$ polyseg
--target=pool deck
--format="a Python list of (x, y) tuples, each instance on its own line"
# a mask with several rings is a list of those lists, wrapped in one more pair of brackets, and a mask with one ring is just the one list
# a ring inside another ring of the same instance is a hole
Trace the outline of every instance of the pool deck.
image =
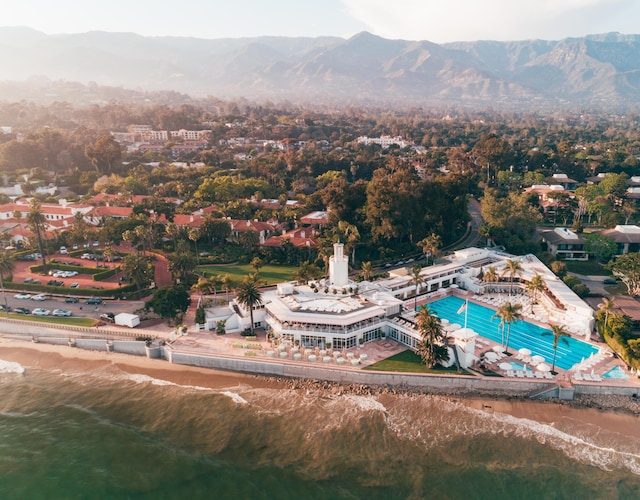
[[(569, 370), (565, 370), (555, 367), (557, 374), (551, 378), (547, 375), (536, 375), (529, 365), (528, 373), (524, 373), (520, 370), (500, 370), (499, 364), (512, 361), (528, 365), (528, 359), (512, 352), (510, 356), (504, 355), (498, 355), (498, 360), (489, 363), (482, 357), (489, 352), (495, 352), (494, 348), (500, 344), (478, 334), (474, 354), (484, 361), (479, 361), (472, 367), (480, 372), (485, 371), (497, 373), (504, 377), (538, 379), (545, 378), (564, 385), (569, 385), (575, 382), (592, 384), (611, 383), (633, 386), (637, 385), (635, 375), (629, 372), (626, 366), (620, 359), (616, 357), (608, 346), (593, 335), (588, 341), (572, 333), (571, 336), (598, 348), (601, 355), (583, 362)], [(459, 298), (496, 311), (499, 305), (507, 301), (521, 304), (523, 308), (523, 315), (528, 322), (549, 330), (550, 324), (539, 321), (539, 310), (534, 314), (534, 305), (527, 294), (515, 293), (511, 295), (494, 293), (480, 296), (454, 289), (445, 294), (441, 293), (417, 300), (417, 306), (426, 305), (452, 295)], [(607, 378), (603, 375), (614, 367), (619, 367), (627, 374), (628, 378)]]

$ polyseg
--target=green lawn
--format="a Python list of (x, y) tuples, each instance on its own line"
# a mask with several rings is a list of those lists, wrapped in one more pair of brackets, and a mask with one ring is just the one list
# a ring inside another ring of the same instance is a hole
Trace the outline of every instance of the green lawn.
[[(241, 265), (239, 264), (232, 264), (228, 265), (219, 265), (199, 266), (195, 272), (202, 274), (208, 277), (211, 276), (229, 274), (234, 286), (236, 286), (248, 275), (255, 272), (254, 268), (248, 264)], [(260, 278), (269, 285), (293, 280), (298, 268), (293, 266), (281, 266), (265, 265), (259, 269)]]
[(66, 325), (90, 327), (95, 326), (96, 320), (91, 318), (69, 317), (38, 316), (17, 314), (15, 313), (10, 313), (9, 317), (13, 319), (25, 320), (29, 321), (47, 323), (61, 324)]
[(602, 265), (597, 263), (593, 261), (576, 261), (566, 260), (562, 262), (566, 264), (568, 272), (578, 273), (583, 275), (606, 276), (611, 275), (611, 272), (605, 269)]
[(428, 370), (422, 362), (421, 358), (411, 350), (408, 349), (390, 357), (363, 368), (365, 370), (379, 371), (402, 372), (427, 373), (453, 375), (457, 375), (458, 371), (455, 367), (447, 368), (440, 367)]

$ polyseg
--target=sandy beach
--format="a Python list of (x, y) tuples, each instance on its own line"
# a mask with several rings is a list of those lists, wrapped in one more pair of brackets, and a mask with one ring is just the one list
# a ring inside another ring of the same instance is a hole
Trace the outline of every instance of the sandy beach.
[[(26, 369), (32, 368), (55, 369), (66, 371), (93, 370), (110, 364), (127, 373), (144, 375), (180, 385), (206, 387), (214, 389), (237, 387), (276, 389), (301, 389), (313, 391), (335, 384), (311, 381), (290, 381), (276, 378), (220, 371), (174, 364), (165, 361), (121, 354), (84, 350), (46, 344), (30, 343), (0, 337), (0, 360), (18, 362)], [(621, 435), (640, 438), (640, 403), (632, 398), (610, 397), (600, 397), (595, 401), (560, 402), (556, 400), (535, 401), (512, 398), (499, 398), (451, 397), (442, 396), (443, 398), (456, 401), (475, 409), (487, 412), (508, 414), (518, 418), (524, 418), (547, 424), (576, 423), (587, 426), (593, 425)], [(391, 389), (380, 389), (373, 393), (402, 392)]]

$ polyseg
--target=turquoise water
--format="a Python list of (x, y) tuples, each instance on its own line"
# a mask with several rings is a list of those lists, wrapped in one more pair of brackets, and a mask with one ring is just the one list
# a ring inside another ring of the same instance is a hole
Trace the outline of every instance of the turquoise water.
[[(531, 350), (533, 355), (542, 355), (547, 363), (551, 363), (553, 358), (553, 336), (550, 331), (528, 322), (521, 320), (511, 324), (511, 334), (509, 344), (509, 351), (514, 352), (521, 348), (527, 348)], [(499, 328), (500, 318), (493, 319), (495, 311), (477, 304), (468, 302), (467, 326), (483, 337), (498, 343), (502, 342), (502, 334)], [(555, 366), (567, 370), (598, 351), (596, 347), (574, 338), (566, 338), (568, 345), (561, 340), (558, 344)], [(451, 296), (428, 304), (429, 309), (440, 317), (448, 320), (452, 323), (464, 324), (465, 313), (457, 314), (457, 312), (465, 301), (457, 297)]]
[(607, 378), (616, 379), (627, 379), (629, 378), (626, 372), (620, 366), (616, 366), (605, 373), (604, 372), (603, 377)]
[[(512, 367), (513, 370), (518, 370), (522, 371), (524, 369), (524, 365), (521, 364), (516, 362), (509, 361), (509, 363)], [(528, 367), (527, 366), (527, 370), (529, 370), (532, 368)]]
[(638, 498), (640, 494), (640, 439), (624, 436), (572, 418), (546, 425), (508, 415), (472, 409), (457, 401), (424, 394), (384, 394), (377, 396), (358, 396), (325, 390), (254, 389), (240, 386), (217, 390), (177, 385), (145, 376), (131, 375), (111, 366), (75, 371), (66, 366), (64, 370), (28, 368), (24, 374), (0, 373), (0, 496), (3, 500), (46, 499), (384, 499), (429, 498), (467, 499)]

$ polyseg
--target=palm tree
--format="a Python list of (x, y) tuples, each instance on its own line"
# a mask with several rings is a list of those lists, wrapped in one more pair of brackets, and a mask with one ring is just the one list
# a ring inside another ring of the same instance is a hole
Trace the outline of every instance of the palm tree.
[(417, 308), (417, 298), (420, 287), (424, 282), (424, 279), (421, 274), (422, 267), (418, 264), (414, 264), (411, 269), (411, 281), (415, 286), (414, 310)]
[(516, 276), (521, 276), (523, 271), (521, 263), (517, 260), (507, 259), (505, 267), (502, 273), (502, 276), (508, 275), (510, 280), (509, 297), (512, 293), (513, 281)]
[(421, 338), (417, 346), (417, 352), (421, 357), (427, 368), (432, 368), (438, 363), (449, 360), (448, 350), (444, 342), (445, 338), (440, 319), (439, 317), (431, 313), (428, 308), (423, 306), (418, 312), (416, 317)]
[(0, 288), (2, 292), (5, 308), (5, 312), (8, 319), (9, 316), (9, 310), (6, 296), (4, 286), (4, 276), (12, 273), (15, 267), (15, 264), (11, 256), (4, 251), (0, 251)]
[(310, 268), (311, 264), (307, 261), (303, 261), (299, 266), (296, 272), (295, 279), (300, 283), (307, 284), (311, 276)]
[(616, 306), (615, 302), (615, 298), (611, 298), (603, 297), (603, 300), (598, 306), (599, 309), (605, 313), (604, 331), (608, 331), (608, 323), (610, 315), (614, 314), (613, 311)]
[(532, 295), (533, 303), (537, 303), (537, 293), (543, 291), (545, 287), (545, 284), (542, 276), (536, 273), (529, 281), (526, 286), (527, 291), (529, 291)]
[(224, 275), (220, 276), (219, 277), (219, 281), (223, 290), (225, 291), (227, 304), (229, 301), (229, 292), (231, 288), (232, 284), (232, 281), (229, 274), (225, 273)]
[(442, 242), (440, 236), (434, 233), (422, 239), (418, 244), (421, 247), (426, 259), (428, 265), (428, 257), (429, 255), (433, 256), (433, 263), (435, 263), (435, 257), (437, 253), (441, 246)]
[(169, 257), (169, 269), (174, 275), (180, 278), (182, 283), (187, 284), (189, 274), (195, 270), (197, 266), (197, 262), (194, 256), (191, 252), (181, 252)]
[[(504, 302), (498, 309), (496, 313), (492, 318), (501, 318), (500, 326), (502, 329), (502, 344), (505, 348), (505, 352), (508, 353), (508, 350), (510, 338), (511, 324), (516, 321), (522, 318), (521, 310), (523, 305), (519, 304), (513, 304), (509, 302)], [(504, 331), (505, 324), (507, 327), (507, 334), (505, 340)]]
[(154, 273), (154, 269), (150, 259), (146, 256), (138, 254), (127, 254), (123, 260), (123, 268), (126, 275), (135, 282), (138, 294), (140, 294), (142, 287), (148, 285), (153, 279)]
[(31, 228), (36, 234), (42, 261), (43, 270), (46, 274), (46, 264), (42, 233), (44, 229), (44, 225), (46, 224), (46, 218), (42, 212), (40, 203), (36, 199), (32, 199), (30, 205), (30, 210), (27, 216), (27, 220)]
[(553, 352), (552, 373), (555, 373), (555, 364), (558, 344), (561, 339), (568, 347), (569, 343), (565, 337), (570, 337), (570, 335), (565, 331), (565, 327), (562, 325), (551, 325), (552, 332), (545, 332), (541, 335), (553, 335)]
[(351, 265), (354, 265), (355, 261), (355, 252), (357, 243), (360, 239), (360, 234), (357, 226), (353, 225), (346, 221), (338, 221), (338, 228), (341, 234), (345, 236), (346, 242), (347, 253), (351, 252)]
[(258, 278), (255, 274), (251, 274), (246, 277), (236, 290), (236, 299), (240, 304), (249, 309), (251, 325), (251, 334), (254, 335), (254, 327), (253, 312), (254, 306), (262, 304), (262, 294), (258, 286)]
[(256, 274), (256, 276), (263, 265), (263, 260), (256, 256), (251, 260), (250, 264), (253, 268)]
[(204, 276), (200, 276), (198, 280), (191, 288), (196, 291), (200, 293), (200, 299), (202, 300), (204, 296), (210, 294), (215, 288), (215, 287), (211, 280)]
[(373, 271), (371, 261), (366, 261), (368, 262), (363, 262), (361, 268), (362, 272), (362, 276), (365, 281), (369, 281), (373, 275)]
[(198, 242), (200, 238), (202, 233), (200, 229), (197, 227), (190, 227), (187, 232), (189, 240), (190, 240), (194, 243), (196, 256), (196, 262), (199, 267), (199, 257), (197, 243)]

